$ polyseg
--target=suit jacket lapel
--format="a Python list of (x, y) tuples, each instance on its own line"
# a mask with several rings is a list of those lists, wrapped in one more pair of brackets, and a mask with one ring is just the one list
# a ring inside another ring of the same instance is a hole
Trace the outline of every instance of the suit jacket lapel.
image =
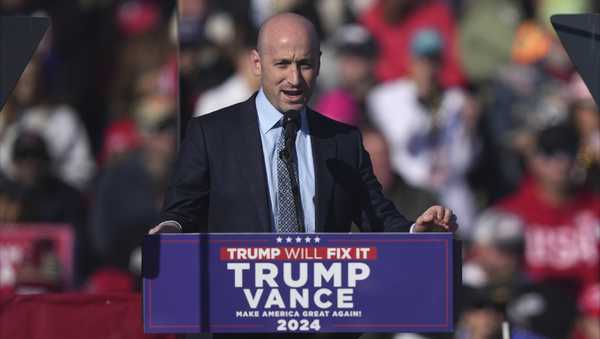
[(317, 232), (325, 232), (327, 224), (329, 212), (332, 205), (331, 203), (333, 190), (333, 179), (327, 164), (327, 160), (335, 158), (336, 152), (336, 145), (335, 140), (331, 134), (331, 131), (327, 131), (319, 114), (307, 108), (313, 156), (315, 173), (315, 205), (316, 223), (315, 227)]
[(255, 102), (256, 94), (244, 103), (244, 108), (240, 119), (241, 127), (240, 132), (241, 142), (238, 149), (238, 155), (240, 159), (239, 166), (244, 166), (245, 170), (239, 169), (243, 172), (250, 190), (251, 196), (251, 201), (255, 204), (260, 228), (254, 231), (259, 232), (270, 232), (273, 228), (271, 214), (270, 200), (268, 191), (265, 167), (259, 128), (257, 112)]

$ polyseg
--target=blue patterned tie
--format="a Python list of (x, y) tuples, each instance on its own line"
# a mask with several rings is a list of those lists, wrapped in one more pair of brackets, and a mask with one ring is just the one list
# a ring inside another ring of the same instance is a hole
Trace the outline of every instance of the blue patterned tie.
[(277, 144), (277, 156), (278, 202), (278, 211), (276, 227), (277, 232), (287, 233), (292, 232), (299, 232), (300, 230), (299, 224), (297, 216), (294, 198), (292, 190), (292, 185), (286, 162), (279, 156), (285, 145), (284, 131), (283, 130)]

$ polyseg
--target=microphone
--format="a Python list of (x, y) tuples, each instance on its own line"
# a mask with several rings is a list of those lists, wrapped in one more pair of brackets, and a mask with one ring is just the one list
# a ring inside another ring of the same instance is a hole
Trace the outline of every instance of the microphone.
[(285, 129), (289, 127), (287, 126), (296, 126), (292, 128), (294, 128), (297, 130), (299, 127), (299, 112), (297, 111), (292, 110), (285, 112), (283, 116), (283, 128)]
[(288, 111), (284, 113), (282, 124), (284, 136), (284, 141), (285, 145), (283, 150), (281, 150), (279, 154), (280, 158), (289, 163), (293, 162), (294, 158), (293, 157), (295, 153), (295, 142), (297, 134), (300, 124), (298, 111)]

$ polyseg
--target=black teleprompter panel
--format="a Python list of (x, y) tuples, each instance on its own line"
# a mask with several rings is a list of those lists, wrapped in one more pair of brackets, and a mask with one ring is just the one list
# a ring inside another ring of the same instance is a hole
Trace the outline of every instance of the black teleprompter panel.
[(551, 16), (551, 22), (559, 37), (566, 51), (591, 93), (597, 105), (600, 101), (600, 14), (595, 14), (587, 13), (585, 14), (559, 14)]
[(7, 98), (12, 91), (26, 66), (29, 62), (36, 48), (50, 24), (49, 19), (44, 17), (12, 16), (0, 16), (0, 110), (4, 105)]

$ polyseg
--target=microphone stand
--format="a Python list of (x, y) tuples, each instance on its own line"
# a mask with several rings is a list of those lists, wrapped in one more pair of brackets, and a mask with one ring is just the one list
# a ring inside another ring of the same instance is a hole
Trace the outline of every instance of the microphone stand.
[(279, 154), (280, 158), (284, 160), (289, 174), (296, 213), (299, 226), (300, 232), (305, 232), (304, 221), (304, 215), (302, 209), (300, 197), (299, 181), (296, 174), (297, 164), (297, 159), (295, 143), (298, 129), (300, 125), (298, 112), (292, 111), (284, 113), (283, 123), (284, 143), (284, 149)]

